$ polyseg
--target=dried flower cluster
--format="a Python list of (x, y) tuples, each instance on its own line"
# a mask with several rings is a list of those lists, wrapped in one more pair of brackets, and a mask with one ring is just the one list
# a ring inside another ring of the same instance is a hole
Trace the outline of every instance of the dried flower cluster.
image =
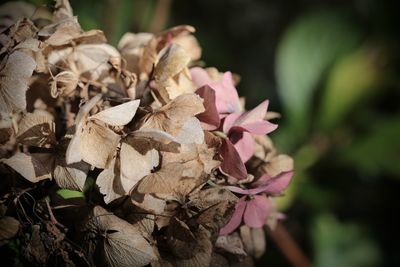
[(229, 72), (221, 73), (214, 68), (201, 68), (201, 50), (193, 34), (194, 28), (186, 25), (174, 27), (158, 34), (144, 33), (125, 33), (116, 48), (108, 44), (102, 30), (83, 31), (67, 0), (57, 0), (52, 14), (18, 3), (4, 4), (0, 13), (0, 143), (0, 169), (2, 178), (0, 184), (0, 246), (18, 241), (20, 257), (38, 264), (62, 262), (66, 265), (135, 266), (210, 266), (251, 265), (253, 259), (261, 256), (265, 249), (264, 226), (271, 228), (282, 215), (276, 211), (273, 200), (288, 186), (292, 176), (293, 163), (290, 157), (278, 154), (267, 134), (278, 127), (269, 121), (277, 115), (267, 112), (268, 100), (247, 112), (235, 88), (239, 78)]

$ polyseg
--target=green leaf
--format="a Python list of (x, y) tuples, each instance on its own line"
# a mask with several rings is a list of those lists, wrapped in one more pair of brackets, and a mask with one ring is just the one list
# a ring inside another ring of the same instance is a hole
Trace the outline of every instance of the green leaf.
[(359, 171), (369, 175), (379, 175), (383, 172), (399, 177), (400, 173), (400, 137), (400, 116), (398, 115), (391, 118), (381, 121), (376, 122), (368, 133), (358, 137), (349, 148), (343, 151), (339, 158), (348, 163), (353, 167), (358, 169)]
[(61, 196), (61, 197), (65, 199), (76, 198), (82, 198), (84, 197), (84, 193), (80, 191), (76, 191), (67, 189), (59, 189), (57, 192), (57, 194)]
[(384, 81), (382, 72), (376, 63), (376, 56), (380, 54), (379, 48), (363, 48), (343, 58), (336, 63), (329, 75), (323, 97), (320, 112), (318, 112), (319, 129), (327, 131), (331, 130), (343, 121), (350, 112), (364, 100), (371, 96)]
[(309, 127), (311, 119), (312, 103), (313, 97), (318, 84), (322, 79), (324, 74), (329, 66), (339, 57), (347, 53), (356, 47), (360, 39), (360, 32), (349, 22), (337, 13), (327, 12), (320, 12), (316, 13), (312, 13), (301, 18), (289, 27), (278, 47), (276, 66), (276, 73), (279, 91), (291, 132), (295, 131), (298, 139), (304, 138)]
[(353, 224), (340, 224), (332, 214), (325, 214), (319, 216), (314, 223), (311, 231), (315, 255), (315, 259), (314, 266), (319, 267), (335, 267), (339, 266), (344, 267), (366, 267), (379, 266), (378, 264), (380, 260), (380, 252), (376, 244), (371, 240), (363, 229), (359, 225)]

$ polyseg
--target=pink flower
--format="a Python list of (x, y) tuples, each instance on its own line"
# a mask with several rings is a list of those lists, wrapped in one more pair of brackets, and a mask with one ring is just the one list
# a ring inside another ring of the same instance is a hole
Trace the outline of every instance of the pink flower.
[(239, 98), (237, 91), (233, 83), (232, 74), (231, 72), (225, 72), (219, 81), (213, 81), (210, 77), (206, 70), (202, 68), (196, 67), (190, 69), (190, 71), (193, 81), (197, 87), (201, 87), (205, 85), (209, 85), (215, 91), (216, 101), (216, 107), (221, 117), (225, 116), (221, 114), (227, 114), (235, 112), (239, 112), (241, 110)]
[(257, 186), (248, 190), (233, 186), (229, 186), (225, 187), (233, 192), (244, 195), (240, 198), (235, 207), (235, 210), (230, 221), (220, 230), (220, 235), (226, 235), (231, 233), (239, 227), (243, 219), (246, 225), (253, 228), (261, 228), (265, 223), (270, 213), (273, 212), (273, 202), (263, 194), (261, 195), (256, 195), (263, 193), (270, 195), (276, 195), (281, 193), (289, 184), (293, 176), (293, 172), (284, 172), (277, 176), (272, 178), (265, 174), (252, 184)]
[(268, 106), (268, 100), (264, 101), (251, 111), (245, 112), (241, 112), (240, 103), (236, 88), (234, 86), (231, 72), (225, 72), (219, 81), (213, 81), (205, 70), (198, 67), (190, 69), (193, 81), (200, 88), (195, 92), (204, 99), (205, 112), (196, 117), (201, 121), (203, 129), (208, 130), (216, 130), (220, 125), (220, 118), (224, 119), (222, 130), (227, 136), (227, 140), (223, 140), (220, 153), (223, 158), (223, 162), (220, 169), (223, 172), (238, 179), (245, 179), (247, 176), (247, 171), (244, 164), (253, 156), (255, 148), (254, 142), (252, 134), (262, 135), (270, 133), (277, 128), (277, 125), (264, 120)]
[(238, 179), (245, 179), (247, 176), (247, 172), (244, 163), (248, 161), (253, 156), (255, 148), (254, 142), (252, 134), (262, 135), (267, 134), (275, 130), (278, 126), (269, 122), (264, 119), (265, 118), (268, 106), (268, 100), (265, 100), (254, 109), (246, 112), (236, 112), (230, 114), (224, 118), (222, 129), (227, 136), (228, 140), (224, 140), (220, 150), (221, 155), (223, 158), (223, 162), (221, 166), (221, 171)]
[(239, 113), (233, 113), (228, 115), (224, 120), (223, 127), (223, 131), (228, 137), (233, 144), (238, 153), (239, 153), (240, 157), (244, 163), (250, 159), (254, 153), (254, 142), (251, 134), (261, 135), (265, 135), (275, 130), (278, 126), (265, 120), (265, 118), (269, 102), (270, 101), (266, 100), (250, 111)]

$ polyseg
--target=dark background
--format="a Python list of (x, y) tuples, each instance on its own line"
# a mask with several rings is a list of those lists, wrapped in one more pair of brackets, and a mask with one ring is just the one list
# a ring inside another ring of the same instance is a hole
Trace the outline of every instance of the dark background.
[[(196, 35), (203, 49), (203, 58), (207, 66), (215, 66), (221, 71), (231, 71), (240, 75), (239, 95), (247, 97), (246, 108), (252, 108), (266, 98), (270, 99), (270, 109), (281, 113), (280, 128), (271, 136), (280, 150), (295, 157), (295, 178), (285, 196), (279, 200), (279, 205), (289, 218), (283, 223), (293, 238), (316, 267), (400, 266), (400, 233), (397, 217), (400, 210), (397, 198), (400, 187), (400, 116), (399, 49), (400, 39), (399, 6), (396, 1), (350, 0), (319, 1), (315, 0), (272, 1), (250, 0), (166, 0), (162, 1), (144, 0), (98, 0), (70, 1), (84, 29), (99, 28), (105, 30), (109, 41), (115, 45), (125, 31), (158, 31), (174, 25), (183, 24), (193, 25), (197, 30)], [(268, 236), (267, 252), (258, 262), (260, 266), (291, 266), (282, 252)], [(51, 1), (34, 0), (34, 4), (51, 6)]]

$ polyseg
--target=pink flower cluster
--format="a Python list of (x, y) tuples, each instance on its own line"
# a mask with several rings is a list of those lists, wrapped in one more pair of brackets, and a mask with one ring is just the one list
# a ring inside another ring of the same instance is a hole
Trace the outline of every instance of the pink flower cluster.
[[(197, 116), (201, 122), (204, 129), (214, 131), (212, 130), (223, 132), (226, 137), (223, 140), (220, 149), (220, 154), (223, 158), (220, 170), (224, 173), (239, 180), (246, 179), (248, 175), (245, 164), (253, 155), (255, 151), (255, 146), (253, 135), (263, 135), (268, 134), (276, 129), (278, 125), (271, 123), (265, 119), (268, 107), (268, 100), (266, 100), (250, 111), (242, 111), (237, 91), (234, 85), (231, 72), (225, 72), (220, 79), (216, 81), (211, 78), (205, 69), (195, 67), (190, 70), (194, 83), (200, 88), (195, 92), (204, 99), (205, 112)], [(268, 216), (272, 210), (272, 203), (268, 196), (280, 194), (289, 184), (294, 172), (284, 172), (275, 177), (271, 177), (266, 174), (250, 184), (249, 189), (245, 189), (235, 186), (226, 186), (229, 190), (242, 196), (236, 205), (234, 213), (229, 223), (221, 229), (220, 235), (229, 234), (239, 227), (244, 217), (244, 223), (250, 227), (259, 228), (263, 226)]]

